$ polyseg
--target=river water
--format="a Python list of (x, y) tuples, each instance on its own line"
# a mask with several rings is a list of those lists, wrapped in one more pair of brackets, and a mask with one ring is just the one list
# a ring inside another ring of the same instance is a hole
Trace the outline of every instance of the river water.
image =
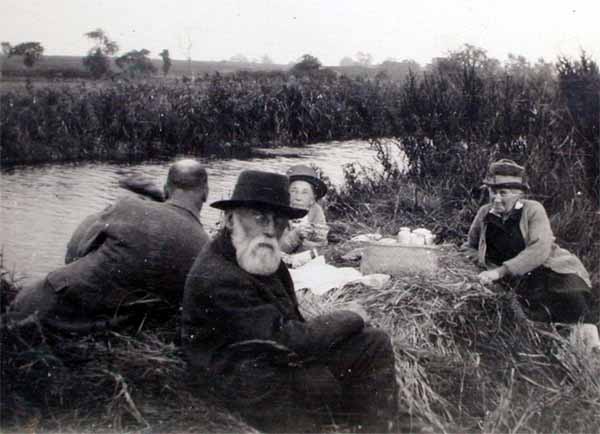
[[(126, 173), (136, 173), (152, 178), (159, 186), (163, 185), (170, 161), (138, 163), (133, 165), (103, 163), (59, 164), (30, 167), (18, 167), (0, 171), (0, 244), (2, 248), (4, 267), (16, 271), (18, 276), (39, 277), (63, 264), (66, 245), (74, 229), (87, 215), (102, 210), (118, 197), (134, 194), (118, 187), (118, 180)], [(290, 165), (313, 163), (320, 167), (337, 187), (343, 182), (343, 165), (356, 162), (366, 165), (376, 165), (375, 152), (366, 142), (359, 141), (311, 144), (303, 148), (281, 148), (271, 151), (269, 158), (205, 160), (208, 173), (210, 194), (207, 203), (229, 197), (239, 172), (245, 169), (256, 169), (284, 173)], [(201, 212), (201, 220), (207, 228), (213, 227), (220, 217), (219, 211), (206, 205)]]

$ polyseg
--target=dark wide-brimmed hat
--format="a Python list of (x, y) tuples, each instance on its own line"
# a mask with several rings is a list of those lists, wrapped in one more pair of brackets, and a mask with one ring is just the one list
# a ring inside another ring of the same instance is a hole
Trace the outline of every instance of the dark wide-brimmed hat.
[(485, 186), (500, 188), (517, 188), (525, 191), (529, 189), (529, 185), (525, 180), (525, 168), (512, 160), (506, 159), (500, 159), (490, 165), (487, 175), (483, 182)]
[(286, 216), (291, 219), (301, 218), (307, 214), (307, 210), (298, 208), (290, 207), (289, 182), (287, 176), (269, 172), (251, 170), (247, 170), (240, 173), (230, 199), (217, 201), (212, 203), (211, 207), (223, 210), (227, 210), (242, 207), (268, 209)]
[(308, 166), (304, 165), (297, 165), (291, 167), (286, 173), (289, 179), (290, 184), (295, 181), (300, 180), (308, 182), (313, 188), (314, 193), (317, 200), (323, 197), (327, 192), (327, 187), (323, 181), (318, 177), (316, 171), (312, 168)]

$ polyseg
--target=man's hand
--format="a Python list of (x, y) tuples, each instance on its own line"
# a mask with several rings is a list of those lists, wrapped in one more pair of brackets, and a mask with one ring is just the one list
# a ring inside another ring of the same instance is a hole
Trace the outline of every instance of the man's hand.
[(365, 323), (369, 321), (370, 320), (370, 316), (369, 315), (360, 302), (356, 301), (351, 301), (341, 306), (339, 306), (340, 309), (352, 311), (352, 312), (356, 313), (361, 316), (361, 317)]

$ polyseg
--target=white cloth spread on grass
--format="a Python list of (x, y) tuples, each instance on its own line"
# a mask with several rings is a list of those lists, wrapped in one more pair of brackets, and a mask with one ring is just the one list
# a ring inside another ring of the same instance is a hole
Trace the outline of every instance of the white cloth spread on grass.
[(351, 267), (335, 267), (325, 263), (325, 257), (319, 256), (299, 268), (289, 270), (291, 276), (296, 290), (307, 288), (317, 295), (321, 295), (333, 288), (338, 288), (352, 282), (359, 282), (377, 289), (383, 287), (389, 280), (391, 276), (384, 274), (372, 274), (364, 277), (359, 271)]

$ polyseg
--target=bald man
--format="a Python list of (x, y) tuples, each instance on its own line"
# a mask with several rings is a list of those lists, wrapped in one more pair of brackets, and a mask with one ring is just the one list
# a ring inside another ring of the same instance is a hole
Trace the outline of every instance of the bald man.
[(180, 304), (186, 276), (196, 256), (209, 239), (200, 222), (199, 215), (208, 194), (207, 173), (203, 166), (195, 160), (186, 159), (176, 162), (170, 167), (164, 189), (164, 203), (132, 197), (122, 198), (105, 210), (86, 218), (76, 230), (67, 247), (66, 265), (48, 274), (45, 278), (24, 287), (18, 294), (10, 309), (12, 318), (23, 318), (35, 312), (46, 325), (73, 331), (87, 331), (112, 322), (116, 324), (139, 318), (150, 324), (160, 323), (174, 316)]

